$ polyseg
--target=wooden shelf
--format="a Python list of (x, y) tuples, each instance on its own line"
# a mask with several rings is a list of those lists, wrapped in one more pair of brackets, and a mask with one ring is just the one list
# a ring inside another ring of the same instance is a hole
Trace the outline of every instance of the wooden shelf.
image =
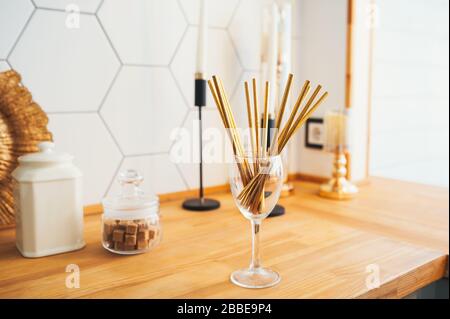
[[(350, 202), (336, 202), (316, 197), (318, 185), (307, 183), (296, 183), (296, 195), (280, 201), (287, 209), (287, 215), (264, 221), (262, 229), (262, 259), (264, 264), (278, 270), (283, 278), (277, 287), (260, 290), (248, 290), (237, 287), (228, 282), (231, 271), (248, 265), (250, 250), (250, 225), (237, 210), (229, 194), (224, 193), (214, 196), (222, 202), (221, 210), (207, 213), (194, 213), (181, 210), (181, 201), (165, 202), (161, 208), (164, 232), (162, 245), (148, 254), (128, 257), (112, 255), (102, 248), (100, 242), (100, 214), (91, 214), (85, 217), (86, 248), (80, 251), (38, 259), (26, 259), (20, 256), (14, 245), (14, 229), (0, 230), (0, 298), (253, 298), (364, 298), (379, 297), (398, 298), (403, 297), (445, 276), (448, 259), (449, 198), (447, 189), (373, 178), (368, 185), (362, 186), (360, 197)], [(80, 266), (80, 289), (69, 289), (65, 287), (66, 267), (69, 263)], [(369, 289), (365, 283), (373, 267), (380, 267), (380, 288)]]

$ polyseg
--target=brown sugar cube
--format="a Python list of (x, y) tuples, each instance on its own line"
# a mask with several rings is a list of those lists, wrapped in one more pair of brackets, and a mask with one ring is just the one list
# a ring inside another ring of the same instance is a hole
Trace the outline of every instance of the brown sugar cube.
[(127, 234), (136, 235), (136, 234), (138, 230), (138, 225), (134, 223), (131, 223), (126, 226), (126, 232)]
[(128, 221), (120, 221), (118, 225), (118, 228), (125, 231), (129, 223)]
[(114, 245), (114, 249), (118, 251), (122, 251), (125, 250), (125, 246), (123, 242), (115, 242)]
[(125, 245), (134, 245), (132, 246), (136, 245), (136, 235), (134, 235), (126, 234), (125, 237)]
[(148, 247), (148, 241), (146, 240), (139, 240), (137, 243), (137, 249), (147, 249)]
[(138, 235), (137, 233), (137, 237), (138, 241), (147, 241), (149, 238), (149, 231), (147, 230), (139, 230)]
[(112, 239), (112, 234), (114, 230), (115, 226), (114, 223), (109, 222), (105, 222), (103, 228), (103, 237), (104, 241), (111, 241)]
[(124, 249), (122, 250), (127, 251), (132, 251), (136, 249), (135, 247), (137, 246), (134, 245), (124, 245)]
[(154, 230), (149, 230), (149, 238), (150, 240), (154, 239), (156, 234), (156, 230), (152, 229)]
[(125, 231), (121, 229), (115, 229), (113, 232), (113, 241), (118, 242), (123, 242), (124, 240), (124, 235)]
[(112, 240), (112, 234), (108, 234), (105, 232), (103, 232), (103, 241), (107, 242)]
[(148, 228), (148, 224), (144, 222), (140, 222), (138, 225), (138, 229), (139, 231), (143, 230), (147, 230)]
[(111, 235), (113, 231), (115, 226), (114, 223), (115, 222), (106, 221), (104, 224), (104, 233), (108, 235)]

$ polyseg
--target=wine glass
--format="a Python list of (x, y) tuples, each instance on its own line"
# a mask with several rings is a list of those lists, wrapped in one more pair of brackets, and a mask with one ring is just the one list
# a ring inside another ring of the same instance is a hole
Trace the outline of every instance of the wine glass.
[(250, 156), (235, 156), (233, 162), (230, 166), (230, 182), (233, 198), (242, 215), (251, 222), (252, 234), (252, 257), (251, 262), (248, 268), (237, 270), (231, 274), (231, 281), (237, 285), (246, 288), (266, 288), (278, 284), (281, 278), (279, 274), (274, 271), (261, 266), (260, 257), (260, 237), (261, 223), (271, 212), (277, 203), (280, 195), (284, 178), (282, 159), (280, 155), (274, 156), (266, 156), (261, 158)]

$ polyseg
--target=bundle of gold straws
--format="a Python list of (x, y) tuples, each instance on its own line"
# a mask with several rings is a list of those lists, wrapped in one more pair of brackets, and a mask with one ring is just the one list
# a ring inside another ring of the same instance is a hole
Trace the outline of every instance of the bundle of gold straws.
[[(252, 151), (250, 157), (244, 151), (241, 137), (237, 129), (235, 119), (221, 79), (217, 76), (212, 77), (208, 84), (224, 125), (229, 135), (232, 144), (234, 155), (239, 159), (237, 163), (242, 182), (244, 187), (238, 197), (241, 204), (254, 214), (259, 214), (264, 204), (264, 187), (269, 175), (261, 167), (270, 162), (265, 160), (272, 156), (280, 154), (290, 139), (302, 126), (325, 99), (329, 92), (324, 93), (317, 99), (322, 88), (319, 84), (308, 99), (307, 97), (311, 87), (310, 81), (305, 81), (303, 86), (288, 118), (281, 130), (281, 124), (292, 85), (293, 77), (291, 73), (288, 78), (284, 92), (275, 121), (275, 125), (271, 139), (270, 146), (268, 145), (269, 129), (269, 115), (268, 108), (270, 89), (269, 81), (265, 83), (262, 126), (260, 124), (258, 98), (256, 83), (256, 79), (252, 79), (252, 94), (250, 94), (249, 82), (245, 82), (245, 91), (248, 121)], [(254, 158), (251, 164), (249, 158)], [(302, 106), (303, 101), (307, 102)]]

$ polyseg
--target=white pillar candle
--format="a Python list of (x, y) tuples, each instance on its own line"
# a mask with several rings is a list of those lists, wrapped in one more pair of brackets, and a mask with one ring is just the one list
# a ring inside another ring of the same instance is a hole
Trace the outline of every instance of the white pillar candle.
[(268, 47), (269, 45), (268, 68), (269, 81), (271, 87), (269, 105), (269, 114), (275, 114), (276, 101), (278, 84), (277, 77), (278, 68), (279, 38), (278, 34), (279, 28), (279, 14), (278, 5), (274, 2), (271, 6), (270, 12), (271, 14), (271, 22)]
[[(292, 32), (291, 3), (287, 2), (280, 2), (280, 13), (279, 50), (279, 58), (278, 81), (279, 82), (277, 90), (276, 103), (277, 113), (279, 112), (279, 108), (283, 93), (286, 86), (289, 74), (293, 71), (291, 70), (292, 60)], [(285, 183), (288, 179), (289, 165), (291, 153), (291, 148), (296, 146), (291, 142), (282, 153), (283, 160), (286, 165), (284, 165), (285, 177)], [(288, 100), (284, 114), (285, 120), (291, 112), (291, 104)]]
[(200, 12), (199, 23), (198, 36), (197, 51), (196, 74), (201, 75), (206, 79), (206, 68), (207, 60), (206, 62), (207, 52), (207, 32), (208, 28), (207, 11), (207, 0), (200, 0)]
[(278, 96), (277, 100), (279, 101), (286, 85), (288, 78), (290, 72), (291, 74), (291, 60), (292, 42), (291, 35), (292, 37), (291, 16), (291, 3), (283, 3), (281, 6), (280, 29), (279, 36), (280, 36), (279, 45), (280, 45), (279, 54), (280, 61), (279, 74), (280, 79), (279, 81)]
[[(260, 83), (260, 87), (264, 87), (266, 81), (269, 81), (269, 55), (270, 39), (271, 17), (271, 7), (266, 4), (263, 8), (262, 13), (262, 24), (261, 29), (262, 27), (261, 50), (261, 64), (260, 66), (261, 70)], [(260, 95), (259, 97), (262, 101), (264, 94), (263, 90), (258, 90)]]
[(328, 111), (325, 116), (325, 131), (326, 145), (325, 149), (330, 152), (342, 151), (346, 150), (348, 146), (347, 139), (347, 117), (344, 111)]

